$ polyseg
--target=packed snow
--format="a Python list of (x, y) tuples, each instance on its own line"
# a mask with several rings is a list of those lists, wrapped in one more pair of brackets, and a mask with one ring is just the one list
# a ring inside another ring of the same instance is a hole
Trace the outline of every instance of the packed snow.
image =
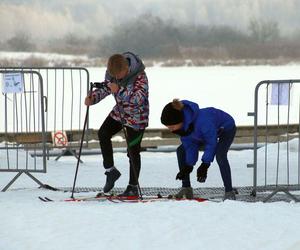
[[(69, 198), (71, 193), (57, 192), (39, 189), (36, 183), (23, 174), (17, 180), (7, 191), (0, 193), (0, 249), (11, 250), (61, 250), (138, 249), (154, 249), (173, 250), (177, 249), (236, 250), (260, 249), (267, 250), (293, 250), (300, 249), (299, 229), (300, 215), (300, 204), (295, 202), (249, 203), (237, 201), (214, 202), (174, 201), (147, 203), (76, 202), (72, 203), (64, 202), (42, 203), (37, 196), (47, 196), (56, 200)], [(201, 106), (216, 106), (232, 111), (235, 117), (246, 116), (244, 112), (253, 107), (251, 103), (244, 104), (243, 99), (251, 100), (257, 81), (269, 78), (296, 78), (295, 68), (299, 70), (299, 66), (274, 67), (273, 75), (266, 72), (273, 67), (264, 66), (255, 68), (264, 72), (253, 77), (254, 68), (240, 67), (236, 73), (232, 67), (161, 69), (161, 76), (157, 68), (149, 68), (151, 110), (152, 114), (150, 124), (154, 127), (160, 127), (158, 118), (162, 104), (175, 97), (191, 99), (201, 102)], [(180, 187), (180, 182), (174, 179), (178, 169), (175, 153), (142, 152), (142, 167), (140, 181), (141, 187)], [(47, 174), (32, 174), (44, 183), (57, 187), (72, 187), (77, 161), (73, 156), (59, 158), (59, 162), (51, 157), (47, 163)], [(81, 156), (84, 163), (80, 165), (76, 187), (103, 187), (105, 178), (101, 155)], [(248, 186), (253, 184), (253, 170), (246, 165), (253, 162), (253, 150), (242, 151), (229, 151), (229, 160), (231, 164), (233, 182), (234, 186)], [(289, 144), (281, 143), (281, 159), (285, 159), (287, 150), (289, 151), (289, 164), (291, 168), (291, 181), (296, 182), (299, 155), (298, 139), (293, 139)], [(196, 182), (196, 170), (192, 174), (192, 184), (193, 188), (206, 187), (221, 187), (222, 183), (218, 167), (215, 161), (209, 169), (207, 182), (203, 184)], [(115, 164), (122, 174), (115, 187), (126, 187), (128, 180), (128, 161), (126, 153), (115, 153)], [(98, 127), (102, 118), (102, 113), (107, 115), (113, 103), (109, 96), (101, 107), (101, 115), (95, 116), (97, 108), (91, 109), (94, 124)], [(272, 160), (277, 159), (277, 144), (268, 145), (268, 153), (272, 167), (269, 172), (271, 183), (274, 179), (276, 166)], [(1, 189), (17, 174), (0, 172)], [(96, 69), (91, 74), (92, 81), (98, 81), (102, 78), (103, 69)], [(263, 165), (266, 148), (262, 147), (258, 152), (258, 161)], [(286, 161), (282, 160), (279, 170), (284, 182), (286, 170)], [(233, 99), (234, 91), (226, 91), (226, 86), (230, 86), (240, 91), (240, 95)], [(262, 170), (258, 172), (258, 180), (261, 185), (264, 181)], [(1, 164), (5, 164), (5, 151), (0, 150)], [(250, 79), (253, 83), (244, 88), (239, 86)], [(95, 192), (75, 194), (75, 196), (91, 196)], [(218, 82), (218, 84), (206, 89), (208, 82)], [(183, 77), (180, 82), (177, 73), (181, 71)], [(191, 85), (186, 89), (190, 82), (194, 82), (197, 90)], [(283, 74), (277, 73), (280, 68)], [(191, 69), (195, 74), (189, 74)], [(162, 87), (164, 92), (158, 92)], [(237, 79), (234, 84), (232, 79)], [(209, 74), (209, 70), (215, 73)]]
[[(70, 197), (70, 193), (49, 191), (38, 189), (36, 184), (26, 176), (21, 176), (17, 181), (8, 191), (0, 193), (0, 217), (1, 221), (0, 244), (0, 249), (14, 250), (33, 249), (56, 250), (107, 249), (162, 249), (166, 250), (181, 249), (278, 249), (295, 250), (300, 248), (299, 234), (300, 204), (292, 202), (256, 203), (248, 203), (236, 201), (226, 201), (221, 203), (207, 202), (200, 203), (191, 201), (176, 201), (130, 204), (126, 203), (94, 202), (70, 203), (65, 202), (45, 203), (38, 200), (37, 196), (46, 196), (58, 200)], [(143, 152), (140, 185), (144, 187), (179, 187), (181, 182), (175, 181), (177, 166), (175, 153), (157, 153)], [(48, 173), (33, 175), (43, 182), (53, 186), (72, 186), (77, 162), (74, 157), (64, 157), (57, 161), (52, 158), (48, 161)], [(82, 156), (84, 163), (80, 165), (76, 187), (98, 187), (104, 184), (104, 176), (100, 155), (96, 156)], [(252, 150), (230, 151), (229, 156), (232, 168), (233, 182), (235, 186), (252, 185), (252, 169), (247, 168), (246, 164), (252, 161)], [(197, 183), (194, 170), (192, 181), (192, 187), (222, 186), (218, 167), (214, 161), (209, 170), (207, 182), (203, 184)], [(128, 164), (126, 154), (122, 153), (115, 153), (115, 162), (122, 174), (116, 185), (118, 187), (126, 187), (128, 180)], [(0, 178), (2, 185), (6, 185), (15, 174), (1, 173)], [(291, 150), (291, 163), (296, 166), (297, 152)], [(271, 157), (276, 157), (276, 144), (268, 148)], [(92, 192), (77, 194), (75, 196), (88, 196), (96, 194)], [(261, 159), (264, 152), (263, 147), (260, 151)], [(297, 142), (293, 141), (292, 146), (296, 147)]]

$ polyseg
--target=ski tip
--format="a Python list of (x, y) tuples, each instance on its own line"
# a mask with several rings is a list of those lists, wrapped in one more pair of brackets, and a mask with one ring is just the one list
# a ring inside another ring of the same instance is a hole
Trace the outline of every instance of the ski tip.
[(39, 199), (40, 200), (44, 202), (46, 202), (46, 201), (43, 197), (40, 196), (38, 197)]
[(53, 202), (53, 200), (47, 197), (43, 197), (39, 196), (38, 198), (42, 201), (45, 202)]

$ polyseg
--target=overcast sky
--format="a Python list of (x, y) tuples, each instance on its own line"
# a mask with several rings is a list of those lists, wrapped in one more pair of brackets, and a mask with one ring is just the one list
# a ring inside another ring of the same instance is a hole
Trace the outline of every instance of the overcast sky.
[(107, 33), (116, 25), (149, 13), (162, 19), (177, 23), (183, 23), (199, 25), (228, 25), (244, 31), (247, 29), (250, 20), (254, 19), (268, 21), (277, 21), (282, 34), (290, 34), (296, 30), (300, 30), (300, 1), (298, 0), (144, 0), (140, 1), (136, 0), (47, 0), (0, 0), (0, 25), (1, 39), (5, 39), (10, 37), (17, 32), (23, 31), (29, 34), (36, 39), (58, 38), (68, 33), (72, 33), (83, 36), (91, 35), (96, 36), (100, 36)]

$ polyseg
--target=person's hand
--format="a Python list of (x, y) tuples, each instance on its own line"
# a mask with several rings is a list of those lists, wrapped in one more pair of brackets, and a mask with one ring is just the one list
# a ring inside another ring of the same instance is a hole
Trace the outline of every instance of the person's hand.
[(207, 171), (210, 165), (210, 163), (203, 163), (198, 167), (197, 172), (197, 181), (200, 182), (204, 183), (206, 181), (207, 175)]
[(94, 102), (94, 97), (92, 96), (88, 96), (85, 98), (85, 102), (84, 102), (86, 106), (89, 106), (93, 104)]
[(188, 175), (193, 171), (193, 166), (185, 166), (177, 173), (176, 178), (177, 181), (178, 179), (181, 180), (185, 179), (187, 176)]
[(117, 93), (119, 90), (119, 85), (115, 83), (108, 83), (108, 85), (107, 85), (110, 89), (112, 93)]

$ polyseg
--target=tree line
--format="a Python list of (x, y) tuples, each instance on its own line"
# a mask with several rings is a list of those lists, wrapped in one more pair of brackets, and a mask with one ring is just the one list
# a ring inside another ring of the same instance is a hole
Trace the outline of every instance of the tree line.
[(158, 17), (150, 15), (145, 15), (113, 28), (110, 34), (102, 37), (92, 36), (83, 38), (79, 35), (70, 33), (59, 39), (54, 39), (47, 41), (35, 41), (29, 35), (24, 32), (17, 33), (8, 40), (0, 42), (0, 50), (17, 51), (33, 51), (72, 54), (86, 54), (93, 58), (99, 57), (102, 58), (106, 57), (113, 53), (125, 51), (133, 51), (146, 59), (153, 60), (165, 60), (169, 59), (182, 60), (186, 59), (199, 60), (211, 60), (220, 61), (231, 60), (264, 59), (273, 60), (277, 59), (294, 60), (300, 60), (300, 44), (297, 42), (300, 36), (300, 32), (295, 32), (292, 37), (282, 36), (278, 24), (273, 21), (259, 21), (254, 19), (249, 21), (249, 25), (247, 31), (240, 31), (228, 26), (211, 26), (179, 25), (171, 21), (164, 21)]

